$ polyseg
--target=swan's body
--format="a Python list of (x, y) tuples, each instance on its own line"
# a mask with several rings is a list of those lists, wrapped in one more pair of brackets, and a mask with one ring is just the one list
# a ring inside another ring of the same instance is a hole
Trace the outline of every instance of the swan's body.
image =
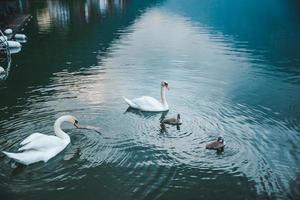
[(18, 162), (27, 165), (37, 162), (42, 161), (46, 162), (55, 156), (63, 150), (70, 143), (70, 139), (69, 135), (62, 131), (60, 127), (63, 122), (68, 122), (72, 123), (77, 127), (78, 121), (72, 116), (67, 115), (61, 117), (56, 120), (54, 125), (54, 129), (56, 136), (52, 135), (47, 135), (39, 133), (34, 133), (29, 136), (23, 140), (20, 144), (22, 147), (19, 148), (18, 151), (24, 151), (19, 153), (12, 153), (3, 151), (4, 154)]
[(165, 88), (169, 89), (168, 88), (168, 83), (165, 81), (163, 81), (161, 85), (161, 102), (152, 97), (148, 96), (144, 96), (130, 100), (124, 97), (123, 97), (127, 104), (131, 107), (142, 111), (157, 112), (166, 111), (170, 109), (166, 100), (165, 93)]

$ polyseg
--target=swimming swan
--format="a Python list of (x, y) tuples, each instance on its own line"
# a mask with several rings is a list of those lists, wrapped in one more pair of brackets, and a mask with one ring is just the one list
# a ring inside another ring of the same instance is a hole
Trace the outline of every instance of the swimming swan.
[(148, 96), (144, 96), (130, 100), (124, 97), (123, 97), (127, 104), (131, 107), (142, 111), (157, 112), (166, 111), (170, 109), (166, 100), (165, 93), (165, 88), (169, 90), (169, 86), (168, 82), (164, 81), (162, 81), (161, 84), (161, 102), (153, 98)]
[(55, 122), (54, 127), (54, 131), (57, 136), (51, 135), (47, 135), (39, 133), (34, 133), (29, 136), (19, 144), (23, 146), (18, 149), (18, 151), (24, 151), (20, 153), (13, 153), (1, 151), (9, 157), (22, 164), (27, 165), (37, 162), (42, 161), (46, 162), (55, 156), (63, 150), (64, 150), (66, 146), (70, 143), (70, 139), (69, 135), (64, 132), (61, 128), (61, 124), (64, 122), (68, 122), (73, 124), (77, 128), (79, 128), (78, 122), (75, 117), (69, 115), (65, 115), (58, 118)]

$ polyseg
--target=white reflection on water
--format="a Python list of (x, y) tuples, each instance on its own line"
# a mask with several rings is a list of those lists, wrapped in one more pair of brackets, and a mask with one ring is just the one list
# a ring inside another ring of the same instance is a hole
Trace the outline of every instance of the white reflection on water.
[(124, 5), (126, 4), (127, 0), (113, 0), (115, 1), (107, 0), (88, 0), (83, 4), (75, 1), (73, 4), (69, 4), (63, 1), (53, 0), (55, 1), (49, 0), (46, 2), (47, 6), (43, 8), (37, 10), (37, 21), (40, 32), (49, 32), (50, 29), (54, 27), (63, 28), (68, 28), (70, 25), (70, 17), (75, 18), (80, 22), (89, 23), (92, 16), (92, 13), (98, 16), (105, 13), (111, 13), (115, 9), (124, 9)]

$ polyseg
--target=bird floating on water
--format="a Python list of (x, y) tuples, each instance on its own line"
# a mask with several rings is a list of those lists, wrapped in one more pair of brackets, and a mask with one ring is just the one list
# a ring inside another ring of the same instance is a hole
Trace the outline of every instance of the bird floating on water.
[(142, 110), (140, 111), (157, 112), (168, 111), (169, 109), (169, 108), (165, 95), (165, 89), (168, 89), (169, 91), (169, 85), (167, 81), (162, 81), (161, 84), (161, 102), (152, 97), (148, 96), (144, 96), (130, 100), (124, 97), (123, 97), (127, 104), (131, 107), (135, 109)]
[(173, 125), (181, 125), (182, 124), (182, 120), (181, 119), (180, 114), (177, 114), (177, 118), (175, 117), (163, 120), (163, 123)]
[(206, 145), (206, 149), (210, 149), (214, 150), (223, 151), (225, 146), (225, 142), (223, 138), (224, 137), (219, 136), (221, 137), (218, 137), (217, 141), (214, 141)]
[(18, 153), (14, 153), (3, 151), (2, 152), (9, 157), (18, 162), (22, 164), (27, 165), (37, 162), (42, 161), (46, 162), (50, 159), (54, 157), (59, 153), (66, 148), (66, 146), (70, 143), (70, 139), (69, 135), (64, 132), (61, 128), (61, 124), (64, 122), (68, 122), (72, 124), (77, 128), (79, 128), (78, 122), (75, 117), (69, 115), (65, 115), (58, 118), (55, 122), (54, 127), (54, 131), (56, 135), (47, 135), (39, 133), (34, 133), (29, 136), (23, 140), (20, 144), (22, 147), (19, 148), (18, 151), (23, 151)]

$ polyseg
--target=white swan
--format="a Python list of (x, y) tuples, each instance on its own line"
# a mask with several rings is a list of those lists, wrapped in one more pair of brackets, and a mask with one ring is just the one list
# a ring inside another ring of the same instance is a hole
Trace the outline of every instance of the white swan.
[(24, 151), (19, 153), (13, 153), (1, 151), (9, 157), (22, 164), (27, 165), (37, 162), (42, 161), (46, 162), (55, 156), (63, 150), (70, 143), (70, 139), (69, 135), (64, 132), (60, 127), (63, 122), (69, 122), (73, 124), (77, 128), (79, 128), (78, 122), (75, 117), (68, 115), (64, 115), (66, 116), (62, 116), (55, 121), (54, 127), (54, 131), (57, 136), (51, 135), (47, 135), (39, 133), (34, 133), (29, 136), (19, 144), (23, 146), (17, 150), (20, 151)]
[(168, 82), (164, 81), (162, 81), (161, 84), (161, 102), (153, 98), (148, 96), (144, 96), (130, 100), (124, 97), (123, 97), (127, 104), (131, 107), (142, 111), (157, 112), (166, 111), (170, 109), (166, 100), (165, 93), (165, 88), (169, 90), (169, 86)]

